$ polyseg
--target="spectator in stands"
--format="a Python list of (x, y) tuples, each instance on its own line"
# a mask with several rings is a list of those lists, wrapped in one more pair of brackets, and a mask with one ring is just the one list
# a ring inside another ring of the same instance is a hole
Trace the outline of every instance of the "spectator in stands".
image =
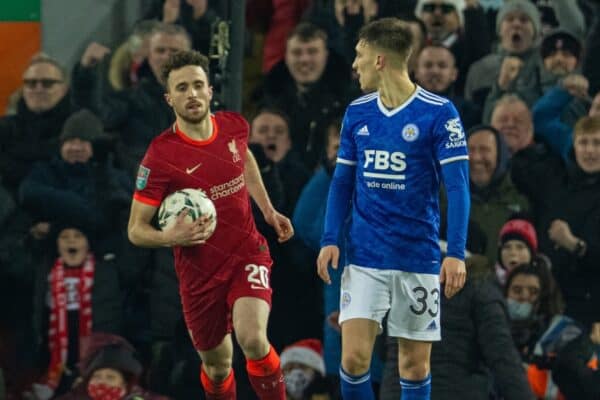
[(121, 171), (114, 168), (109, 160), (101, 160), (95, 152), (99, 148), (93, 146), (106, 138), (101, 121), (88, 110), (81, 110), (67, 119), (60, 135), (60, 158), (35, 164), (30, 173), (23, 181), (20, 188), (20, 197), (23, 207), (38, 220), (48, 222), (64, 219), (82, 224), (99, 236), (100, 239), (120, 239), (119, 233), (124, 232), (127, 211), (130, 202), (131, 180)]
[(419, 0), (415, 9), (415, 15), (423, 20), (427, 28), (426, 43), (439, 45), (448, 48), (454, 56), (459, 73), (456, 88), (456, 93), (462, 95), (466, 77), (472, 63), (489, 53), (491, 44), (487, 19), (484, 16), (484, 11), (477, 0)]
[(332, 398), (329, 392), (330, 388), (325, 379), (325, 366), (323, 358), (323, 350), (321, 342), (317, 339), (302, 339), (284, 348), (281, 354), (281, 367), (283, 372), (286, 385), (286, 392), (288, 400), (329, 400)]
[(134, 356), (135, 349), (122, 337), (106, 333), (93, 333), (89, 338), (89, 343), (84, 350), (79, 368), (81, 379), (67, 394), (58, 398), (60, 400), (121, 400), (125, 399), (148, 400), (165, 400), (168, 398), (145, 391), (137, 384), (142, 375), (142, 365)]
[(83, 348), (93, 331), (120, 333), (122, 328), (122, 318), (123, 296), (120, 285), (119, 270), (114, 256), (104, 257), (103, 253), (96, 250), (93, 234), (82, 224), (61, 221), (53, 224), (50, 244), (54, 243), (55, 248), (48, 253), (53, 257), (47, 264), (39, 266), (36, 276), (33, 317), (36, 340), (36, 351), (40, 364), (46, 372), (34, 389), (39, 393), (44, 392), (58, 394), (66, 392), (77, 378), (76, 365), (83, 354)]
[(113, 89), (118, 91), (133, 87), (144, 77), (152, 73), (147, 62), (149, 51), (150, 36), (153, 30), (157, 26), (157, 22), (153, 20), (142, 20), (135, 25), (133, 31), (126, 41), (119, 46), (111, 57), (108, 78)]
[(471, 193), (471, 219), (479, 225), (488, 239), (485, 252), (491, 264), (497, 259), (497, 247), (493, 238), (497, 238), (501, 228), (511, 214), (527, 210), (529, 206), (526, 198), (518, 192), (511, 180), (509, 172), (508, 153), (506, 146), (500, 132), (492, 126), (482, 125), (472, 128), (468, 133), (467, 143), (469, 154)]
[(567, 399), (594, 400), (600, 398), (600, 371), (598, 363), (598, 346), (600, 346), (600, 323), (595, 323), (589, 333), (583, 334), (577, 339), (568, 344), (559, 352), (553, 367), (552, 372), (553, 379)]
[(204, 54), (208, 55), (210, 47), (212, 24), (217, 20), (217, 13), (210, 5), (209, 0), (161, 0), (156, 2), (146, 14), (145, 19), (157, 19), (166, 24), (176, 24), (183, 27), (188, 33), (191, 39), (191, 44), (192, 48), (199, 51)]
[(172, 110), (164, 99), (164, 87), (160, 79), (162, 67), (173, 52), (190, 49), (191, 43), (190, 37), (181, 26), (161, 23), (157, 25), (150, 36), (148, 61), (152, 74), (142, 79), (136, 87), (113, 93), (99, 93), (98, 63), (104, 59), (111, 50), (93, 41), (85, 50), (80, 61), (75, 67), (73, 73), (73, 92), (75, 104), (89, 108), (101, 117), (106, 129), (110, 131), (116, 131), (121, 135), (117, 150), (121, 164), (129, 173), (134, 174), (147, 146), (156, 134), (168, 128), (172, 123), (174, 116)]
[(448, 48), (438, 45), (428, 45), (421, 50), (417, 57), (416, 68), (414, 75), (417, 83), (425, 89), (436, 94), (449, 98), (453, 103), (459, 112), (464, 128), (468, 129), (481, 122), (481, 109), (476, 105), (460, 96), (456, 95), (454, 85), (457, 80), (459, 72), (456, 66), (454, 55)]
[[(569, 120), (574, 113), (569, 113), (572, 115), (564, 115), (565, 113), (573, 103), (581, 104), (589, 102), (589, 80), (582, 75), (578, 74), (570, 74), (563, 79), (557, 87), (552, 88), (543, 96), (537, 101), (533, 109), (533, 118), (537, 136), (550, 147), (554, 153), (559, 154), (567, 164), (572, 161), (573, 140), (572, 136), (573, 124)], [(589, 108), (588, 115), (591, 116), (600, 115), (600, 93), (592, 102), (592, 106)]]
[[(442, 308), (441, 321), (444, 332), (441, 342), (433, 343), (431, 357), (432, 390), (431, 398), (442, 400), (502, 398), (506, 400), (533, 399), (519, 355), (512, 341), (502, 294), (494, 283), (489, 262), (485, 257), (477, 255), (466, 259), (468, 275), (464, 288), (450, 300), (441, 294), (439, 301)], [(400, 389), (397, 366), (397, 342), (389, 337), (386, 346), (387, 359), (380, 394), (380, 400), (395, 400), (399, 398)]]
[[(528, 0), (509, 0), (504, 3), (498, 12), (496, 20), (496, 30), (499, 36), (499, 49), (495, 52), (484, 57), (472, 65), (467, 76), (465, 88), (465, 98), (479, 104), (483, 104), (490, 93), (493, 98), (500, 97), (494, 92), (514, 92), (538, 95), (536, 89), (539, 85), (540, 56), (536, 46), (541, 34), (541, 25), (539, 12), (533, 3)], [(537, 97), (526, 99), (528, 104), (532, 104)]]
[(289, 118), (284, 112), (279, 109), (273, 108), (261, 108), (251, 122), (251, 130), (249, 142), (261, 145), (267, 159), (274, 163), (278, 171), (283, 187), (283, 204), (281, 210), (289, 215), (292, 214), (303, 187), (310, 177), (310, 173), (305, 167), (297, 152), (291, 151), (292, 145), (289, 128)]
[[(562, 27), (549, 33), (542, 41), (540, 48), (541, 61), (536, 83), (526, 87), (518, 87), (509, 85), (504, 89), (492, 90), (487, 97), (484, 110), (484, 120), (489, 120), (492, 109), (499, 98), (508, 93), (513, 93), (526, 100), (529, 106), (533, 106), (542, 95), (559, 83), (569, 74), (575, 74), (579, 68), (582, 57), (582, 44), (576, 36)], [(560, 116), (568, 123), (572, 125), (582, 116), (586, 113), (588, 107), (587, 92), (586, 99), (577, 98), (561, 111)]]
[(550, 257), (553, 266), (552, 270), (566, 300), (566, 314), (581, 322), (588, 324), (600, 321), (597, 304), (600, 291), (600, 273), (596, 267), (600, 254), (600, 232), (598, 228), (600, 196), (600, 117), (584, 117), (575, 126), (573, 137), (575, 162), (565, 167), (558, 154), (549, 154), (541, 152), (534, 146), (527, 147), (514, 155), (512, 162), (512, 177), (518, 189), (528, 197), (531, 203), (539, 236), (540, 250)]
[(548, 265), (540, 258), (536, 258), (530, 263), (522, 264), (513, 269), (509, 274), (504, 292), (506, 297), (513, 339), (521, 355), (523, 363), (527, 365), (527, 376), (531, 388), (537, 398), (558, 400), (564, 398), (558, 391), (550, 370), (557, 353), (570, 341), (577, 337), (582, 331), (577, 322), (570, 318), (562, 315), (564, 304), (561, 296)]
[(56, 60), (45, 55), (38, 55), (33, 58), (23, 73), (23, 94), (18, 103), (17, 114), (0, 119), (0, 174), (7, 189), (14, 196), (21, 181), (29, 172), (32, 165), (37, 161), (46, 161), (52, 158), (58, 151), (59, 143), (58, 139), (62, 126), (71, 113), (72, 109), (68, 92), (69, 87), (65, 70)]
[(507, 145), (511, 155), (525, 148), (534, 144), (534, 127), (531, 113), (526, 103), (516, 95), (512, 94), (506, 94), (496, 102), (491, 117), (491, 125), (500, 132), (504, 140)]
[(308, 169), (312, 170), (316, 167), (324, 147), (324, 125), (331, 116), (340, 114), (347, 101), (347, 95), (350, 79), (350, 69), (326, 49), (327, 36), (324, 31), (312, 24), (302, 22), (294, 29), (287, 40), (285, 61), (275, 65), (266, 77), (263, 85), (256, 94), (258, 102), (267, 106), (283, 109), (290, 119), (289, 128), (292, 144), (292, 149), (298, 153)]
[(495, 266), (495, 271), (497, 280), (502, 287), (505, 287), (507, 278), (511, 271), (518, 266), (524, 264), (529, 264), (533, 261), (537, 254), (538, 246), (537, 234), (534, 227), (528, 220), (518, 218), (508, 220), (501, 229), (498, 238), (498, 261)]

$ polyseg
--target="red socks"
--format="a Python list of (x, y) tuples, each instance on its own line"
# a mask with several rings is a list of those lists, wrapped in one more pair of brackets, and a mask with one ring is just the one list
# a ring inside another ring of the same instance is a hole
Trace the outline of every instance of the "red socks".
[(219, 383), (212, 382), (202, 367), (200, 377), (202, 385), (204, 389), (207, 400), (236, 400), (236, 384), (233, 369), (225, 380)]
[(257, 360), (247, 360), (246, 367), (248, 374), (249, 380), (255, 392), (261, 400), (286, 400), (285, 390), (285, 386), (280, 364), (280, 360), (275, 350), (271, 347), (268, 354), (264, 358)]

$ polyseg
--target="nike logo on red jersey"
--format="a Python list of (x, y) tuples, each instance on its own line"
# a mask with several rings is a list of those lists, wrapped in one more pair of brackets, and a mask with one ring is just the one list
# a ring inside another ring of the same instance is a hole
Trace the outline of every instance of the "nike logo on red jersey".
[(186, 172), (187, 174), (191, 174), (203, 164), (201, 163), (198, 164), (191, 168), (186, 168)]

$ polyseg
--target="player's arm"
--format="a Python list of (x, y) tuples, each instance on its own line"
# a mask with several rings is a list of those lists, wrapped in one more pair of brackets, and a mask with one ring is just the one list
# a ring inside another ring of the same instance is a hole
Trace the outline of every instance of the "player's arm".
[(279, 242), (283, 242), (288, 240), (292, 237), (294, 233), (292, 225), (289, 219), (275, 210), (272, 204), (267, 191), (265, 187), (256, 161), (251, 151), (248, 148), (244, 171), (244, 177), (249, 194), (258, 206), (262, 213), (266, 222), (270, 224), (275, 230), (278, 236)]
[(149, 205), (134, 199), (131, 206), (129, 222), (128, 223), (128, 239), (135, 245), (142, 247), (161, 247), (184, 246), (191, 246), (204, 243), (207, 233), (207, 225), (202, 217), (191, 223), (184, 222), (187, 212), (183, 212), (177, 217), (176, 222), (171, 228), (163, 231), (157, 229), (152, 226), (151, 221), (157, 211), (157, 207)]

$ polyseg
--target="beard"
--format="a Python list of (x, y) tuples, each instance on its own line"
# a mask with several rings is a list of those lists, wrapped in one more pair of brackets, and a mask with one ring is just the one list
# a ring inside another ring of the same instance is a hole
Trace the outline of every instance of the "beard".
[(192, 124), (197, 124), (203, 121), (207, 116), (209, 112), (208, 108), (202, 112), (198, 114), (193, 114), (189, 112), (184, 108), (185, 109), (174, 109), (175, 112), (177, 116), (187, 123)]

